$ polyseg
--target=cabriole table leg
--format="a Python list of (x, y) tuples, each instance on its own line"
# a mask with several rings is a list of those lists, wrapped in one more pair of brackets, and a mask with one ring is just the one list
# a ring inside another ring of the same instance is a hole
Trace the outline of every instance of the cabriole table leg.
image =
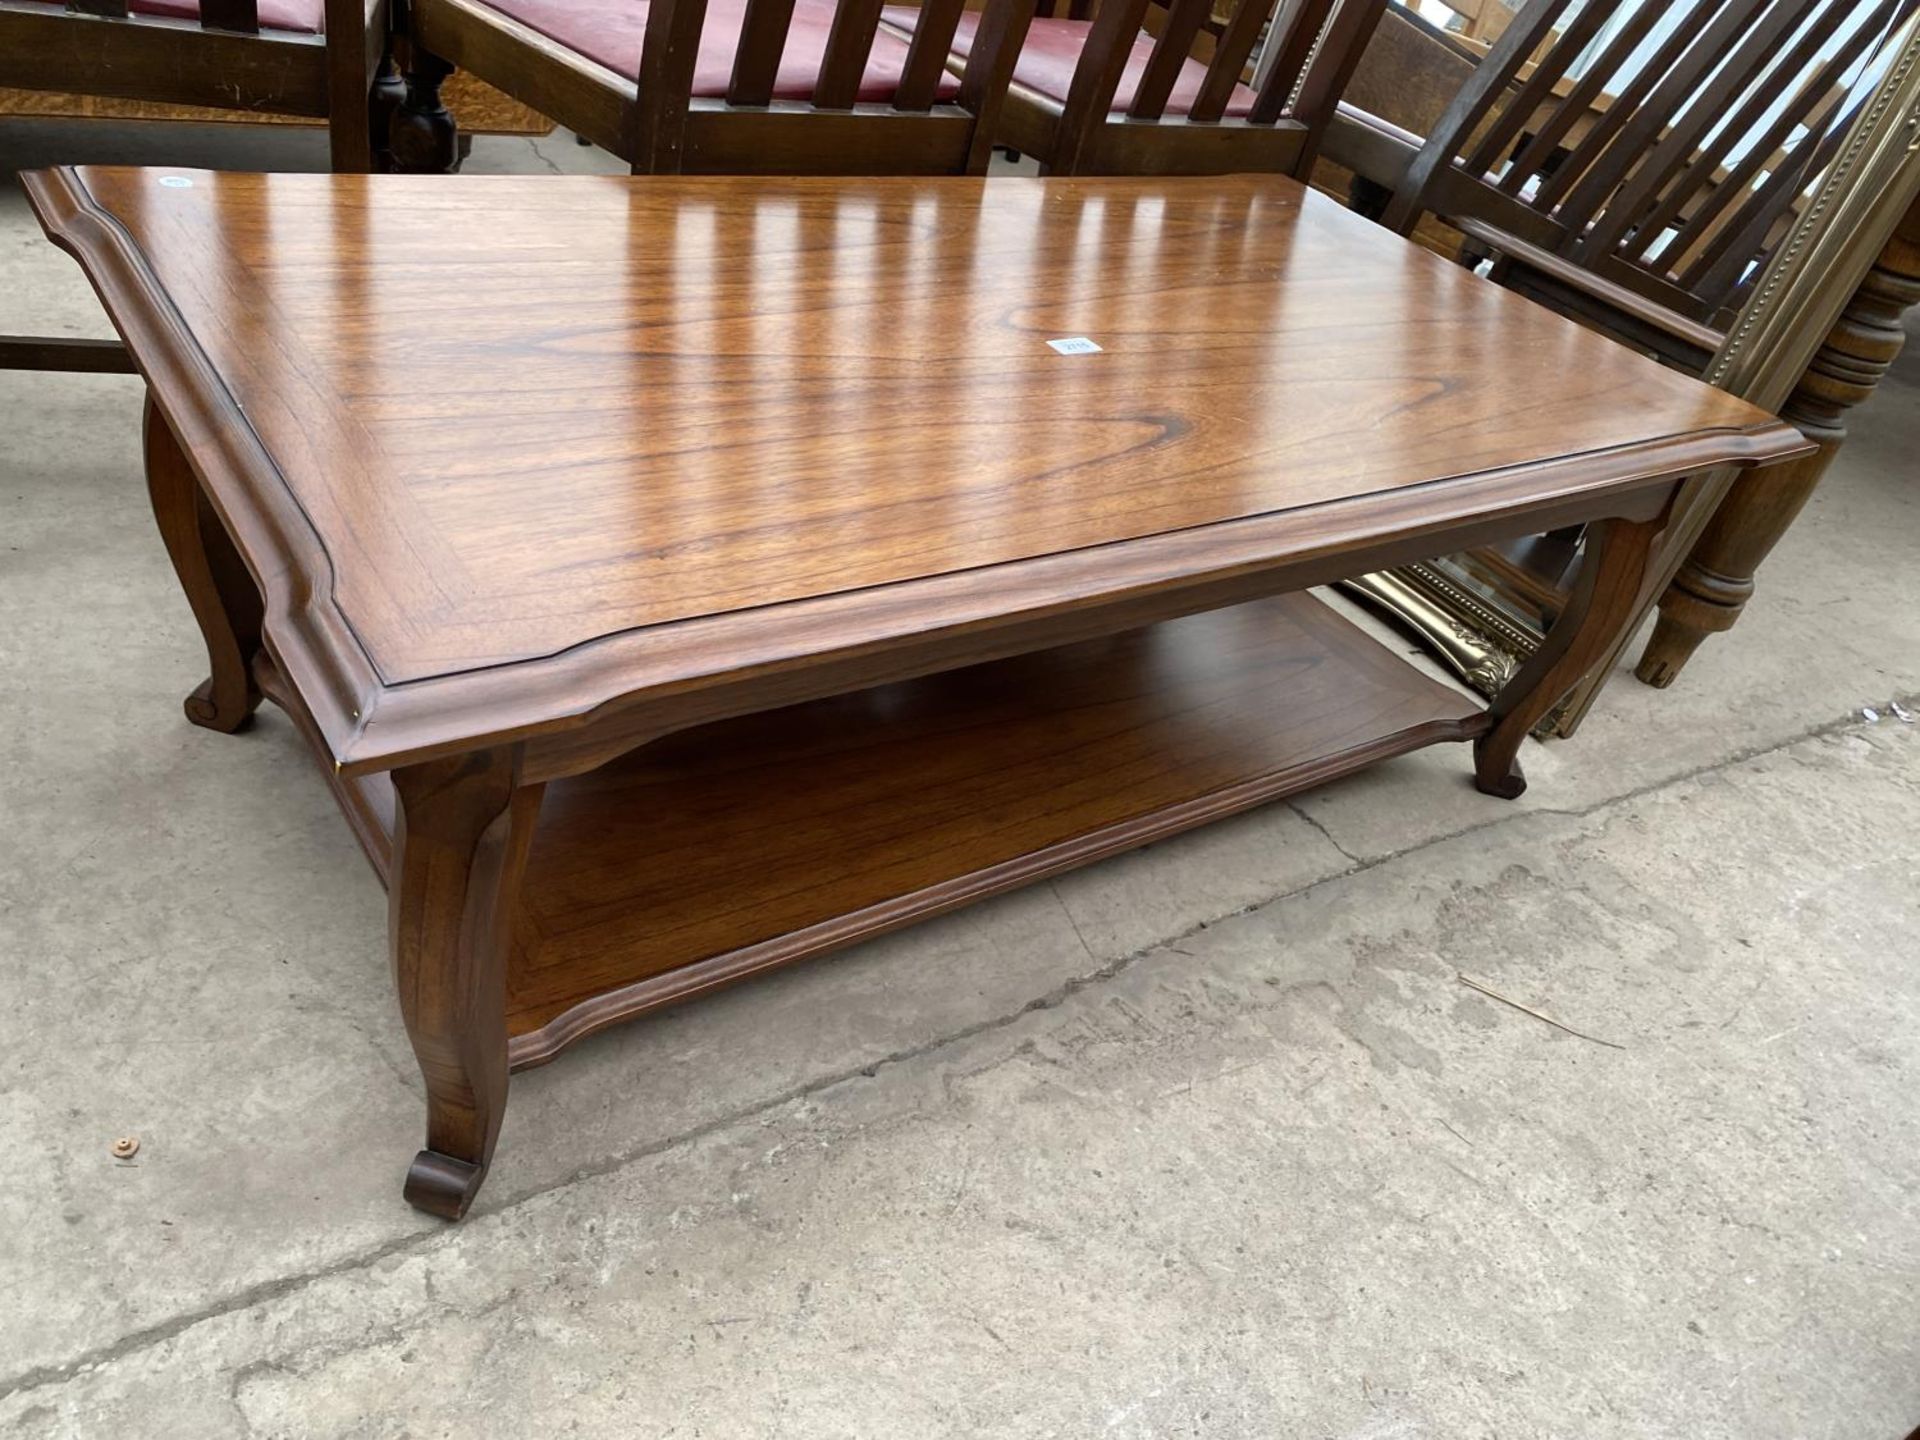
[(185, 715), (195, 724), (224, 733), (235, 733), (247, 724), (262, 698), (252, 676), (251, 661), (261, 645), (263, 606), (260, 594), (168, 424), (149, 398), (144, 417), (145, 460), (150, 499), (161, 536), (202, 633), (209, 654), (210, 676), (184, 702)]
[(1533, 728), (1606, 654), (1612, 642), (1635, 613), (1654, 540), (1666, 525), (1665, 513), (1651, 520), (1607, 519), (1586, 527), (1586, 552), (1573, 597), (1542, 645), (1492, 701), (1488, 713), (1492, 727), (1475, 742), (1476, 787), (1499, 798), (1517, 798), (1527, 787), (1518, 759), (1519, 746)]
[(486, 1176), (509, 1090), (504, 976), (514, 912), (544, 786), (520, 783), (520, 751), (513, 747), (431, 761), (394, 771), (395, 829), (389, 896), (390, 941), (396, 987), (405, 1025), (428, 1090), (427, 1138), (406, 1176), (404, 1197), (416, 1207), (451, 1220), (463, 1216)]

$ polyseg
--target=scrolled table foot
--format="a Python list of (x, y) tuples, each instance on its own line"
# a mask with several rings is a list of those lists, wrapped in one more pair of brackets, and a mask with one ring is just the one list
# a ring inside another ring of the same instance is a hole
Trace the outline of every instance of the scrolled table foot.
[(427, 1091), (425, 1146), (411, 1165), (403, 1194), (413, 1206), (451, 1220), (462, 1217), (482, 1183), (495, 1148), (507, 1099), (509, 1063), (505, 1008), (505, 967), (515, 908), (543, 788), (520, 780), (520, 751), (510, 747), (426, 761), (394, 770), (395, 823), (389, 899), (390, 939), (398, 1002)]
[(238, 695), (222, 694), (222, 690), (232, 690), (232, 685), (223, 686), (216, 678), (210, 677), (186, 697), (182, 707), (186, 717), (192, 724), (226, 734), (237, 733), (249, 727), (261, 698), (260, 693), (249, 684)]
[(1475, 745), (1475, 786), (1481, 793), (1498, 798), (1511, 800), (1519, 798), (1527, 789), (1527, 781), (1519, 760), (1514, 757), (1499, 757), (1487, 748), (1487, 737), (1482, 737)]
[(1609, 518), (1587, 527), (1584, 558), (1573, 596), (1541, 645), (1492, 700), (1487, 715), (1488, 729), (1475, 740), (1475, 783), (1480, 792), (1511, 800), (1525, 792), (1526, 782), (1517, 756), (1524, 741), (1545, 715), (1602, 659), (1619, 633), (1633, 618), (1652, 543), (1665, 524), (1665, 510), (1655, 518), (1636, 520)]
[(457, 1221), (465, 1215), (487, 1174), (487, 1167), (429, 1150), (420, 1150), (410, 1165), (404, 1185), (404, 1199), (415, 1208), (450, 1221)]

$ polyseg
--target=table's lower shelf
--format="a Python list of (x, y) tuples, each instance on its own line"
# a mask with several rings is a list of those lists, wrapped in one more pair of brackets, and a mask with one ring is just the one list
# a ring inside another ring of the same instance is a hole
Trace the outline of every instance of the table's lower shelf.
[[(591, 774), (548, 786), (530, 860), (507, 983), (513, 1065), (541, 1064), (569, 1042), (617, 1020), (1156, 839), (1436, 741), (1469, 738), (1485, 727), (1474, 701), (1421, 675), (1310, 595), (1290, 595), (1181, 619), (1122, 635), (690, 730), (650, 744)], [(383, 873), (392, 805), (390, 784), (380, 775), (342, 797)]]

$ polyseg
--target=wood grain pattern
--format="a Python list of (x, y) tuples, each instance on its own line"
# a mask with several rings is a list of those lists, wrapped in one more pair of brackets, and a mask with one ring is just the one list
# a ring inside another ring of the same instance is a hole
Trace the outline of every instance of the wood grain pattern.
[[(545, 790), (505, 984), (512, 1067), (543, 1064), (576, 1039), (622, 1020), (1295, 792), (1413, 747), (1476, 736), (1489, 722), (1473, 699), (1425, 678), (1310, 596), (1288, 594), (1140, 630), (680, 732)], [(357, 780), (329, 773), (343, 810), (383, 882), (390, 883), (395, 797), (385, 774)], [(298, 703), (267, 664), (259, 686), (311, 734)]]
[(1477, 734), (1485, 719), (1475, 701), (1425, 678), (1307, 595), (1292, 595), (1216, 611), (1129, 633), (682, 732), (579, 779), (549, 786), (509, 976), (508, 1021), (515, 1064), (541, 1063), (571, 1041), (608, 1023), (1236, 812), (1405, 750)]
[[(231, 525), (258, 510), (259, 541), (310, 588), (286, 595), (278, 655), (342, 766), (374, 769), (585, 717), (644, 688), (716, 686), (818, 654), (828, 632), (863, 651), (1069, 608), (1122, 587), (1156, 591), (1320, 556), (1333, 565), (1418, 530), (1527, 525), (1530, 513), (1718, 461), (1755, 462), (1802, 448), (1776, 421), (1499, 292), (1278, 178), (1211, 182), (655, 181), (212, 176), (174, 190), (137, 171), (36, 175), (28, 183), (49, 228), (79, 250), (115, 310), (152, 328), (127, 338), (148, 373), (177, 373), (160, 398)], [(1096, 337), (1101, 355), (1063, 358), (1043, 343), (1062, 334)], [(406, 383), (398, 365), (436, 372), (435, 387)], [(144, 309), (117, 296), (156, 289), (166, 301)]]

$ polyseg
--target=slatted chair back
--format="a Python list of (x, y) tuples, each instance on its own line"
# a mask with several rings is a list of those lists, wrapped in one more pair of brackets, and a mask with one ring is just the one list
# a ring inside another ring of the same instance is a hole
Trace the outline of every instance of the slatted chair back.
[[(797, 0), (746, 0), (728, 84), (720, 97), (692, 93), (703, 28), (726, 20), (703, 0), (651, 0), (642, 52), (630, 160), (635, 173), (890, 174), (984, 173), (990, 157), (994, 124), (1032, 15), (1033, 0), (988, 0), (972, 52), (954, 85), (948, 71), (948, 55), (964, 7), (963, 0), (922, 0), (920, 19), (895, 83), (884, 99), (861, 99), (881, 20), (882, 0), (834, 0), (824, 51), (805, 99), (777, 98), (775, 91), (783, 55), (792, 42)], [(884, 44), (901, 44), (890, 32)]]
[[(1277, 171), (1305, 176), (1341, 92), (1385, 7), (1385, 0), (1239, 0), (1218, 30), (1211, 24), (1213, 0), (1161, 0), (1158, 29), (1129, 101), (1115, 107), (1153, 0), (1101, 0), (1044, 159), (1056, 173), (1222, 173), (1237, 170)], [(1212, 44), (1199, 87), (1183, 86), (1204, 31)], [(1188, 94), (1177, 104), (1176, 86)], [(1250, 97), (1245, 83), (1254, 70)]]
[(0, 87), (129, 100), (327, 119), (335, 171), (367, 171), (377, 160), (370, 94), (388, 34), (390, 0), (329, 0), (301, 29), (283, 28), (262, 21), (260, 0), (200, 0), (196, 19), (166, 18), (123, 0), (66, 0), (62, 6), (35, 0), (0, 0)]
[[(1683, 353), (1702, 359), (1746, 294), (1747, 285), (1857, 115), (1879, 47), (1920, 0), (1589, 0), (1569, 15), (1574, 0), (1534, 0), (1518, 15), (1435, 126), (1385, 208), (1382, 221), (1406, 234), (1429, 211), (1466, 231), (1478, 245), (1541, 275), (1590, 274), (1585, 310), (1614, 298), (1639, 323), (1636, 337), (1656, 346), (1647, 325), (1679, 337)], [(1670, 321), (1654, 322), (1647, 305), (1669, 312)]]

